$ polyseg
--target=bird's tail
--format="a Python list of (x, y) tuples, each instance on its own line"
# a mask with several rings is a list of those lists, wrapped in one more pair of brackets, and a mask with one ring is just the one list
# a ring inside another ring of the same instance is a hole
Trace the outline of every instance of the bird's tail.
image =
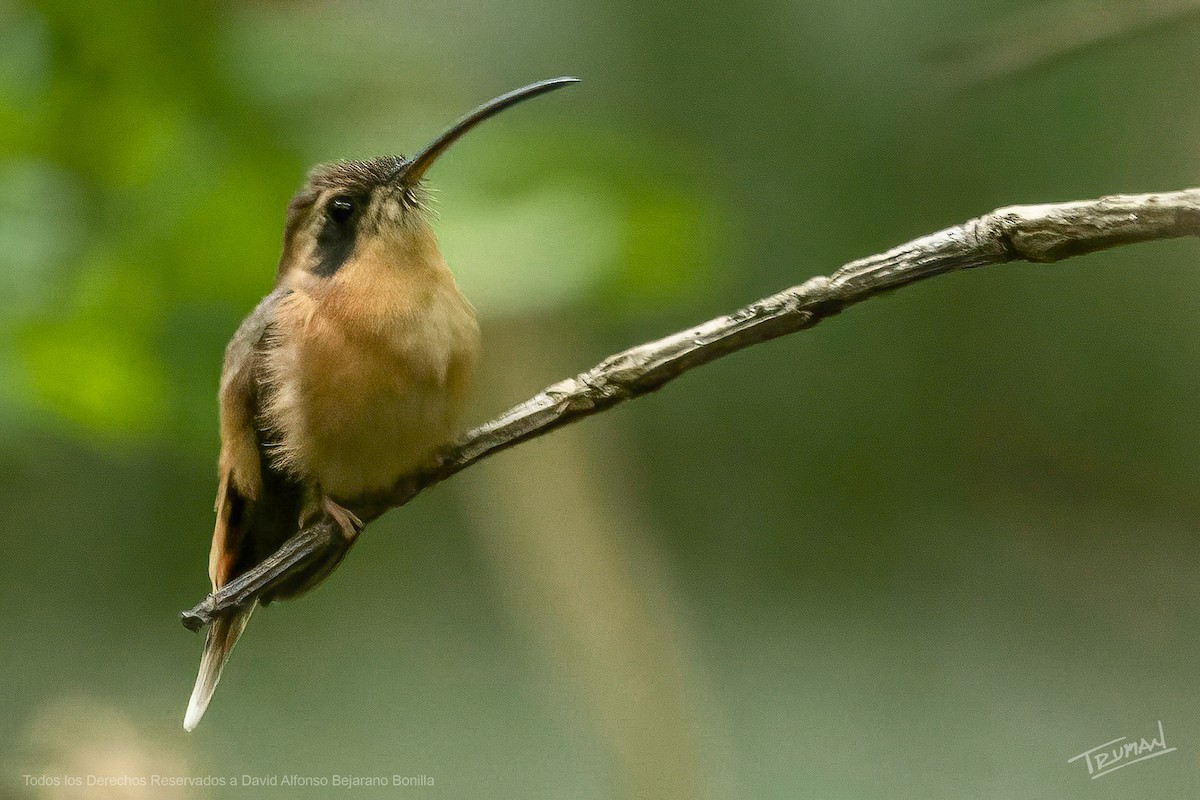
[(183, 726), (186, 731), (192, 731), (198, 725), (204, 714), (221, 676), (222, 669), (239, 637), (247, 624), (256, 606), (256, 602), (227, 616), (214, 620), (209, 629), (196, 682), (186, 711)]

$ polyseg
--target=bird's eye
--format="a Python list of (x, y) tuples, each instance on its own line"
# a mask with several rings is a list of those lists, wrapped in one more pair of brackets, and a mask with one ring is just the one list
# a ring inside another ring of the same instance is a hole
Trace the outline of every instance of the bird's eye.
[(354, 199), (345, 195), (334, 197), (327, 206), (327, 214), (330, 219), (336, 223), (342, 224), (348, 221), (354, 214), (356, 207)]

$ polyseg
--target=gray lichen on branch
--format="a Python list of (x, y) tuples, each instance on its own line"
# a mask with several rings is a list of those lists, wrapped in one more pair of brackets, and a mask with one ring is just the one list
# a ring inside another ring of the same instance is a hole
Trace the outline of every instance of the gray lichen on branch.
[[(827, 277), (818, 277), (681, 332), (613, 354), (588, 371), (555, 384), (472, 431), (419, 472), (405, 478), (381, 496), (360, 499), (350, 507), (366, 523), (407, 502), (424, 490), (490, 455), (659, 388), (692, 369), (749, 346), (810, 327), (856, 303), (897, 288), (941, 274), (1016, 261), (1048, 263), (1125, 244), (1200, 235), (1200, 188), (1172, 192), (1113, 196), (1078, 202), (1006, 207), (878, 254), (848, 263)], [(246, 603), (333, 547), (348, 546), (328, 519), (298, 532), (265, 562), (214, 592), (182, 616), (184, 626), (195, 631)]]

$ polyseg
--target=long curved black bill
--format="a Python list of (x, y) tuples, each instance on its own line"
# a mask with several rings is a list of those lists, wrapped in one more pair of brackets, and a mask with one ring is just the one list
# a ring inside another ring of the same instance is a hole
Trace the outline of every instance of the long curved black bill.
[(459, 120), (408, 161), (395, 177), (395, 182), (412, 185), (420, 181), (430, 166), (456, 141), (481, 122), (521, 102), (580, 81), (574, 77), (558, 77), (537, 82), (506, 93), (480, 106)]

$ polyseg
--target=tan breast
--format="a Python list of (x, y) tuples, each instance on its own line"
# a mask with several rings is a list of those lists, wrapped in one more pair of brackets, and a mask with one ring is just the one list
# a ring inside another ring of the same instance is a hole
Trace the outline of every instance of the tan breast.
[(266, 361), (270, 391), (265, 414), (273, 430), (275, 463), (337, 499), (348, 500), (362, 494), (382, 490), (415, 468), (459, 432), (461, 413), (479, 350), (479, 333), (473, 309), (460, 293), (435, 247), (410, 246), (398, 253), (396, 243), (379, 242), (351, 260), (330, 280), (305, 275), (279, 305)]

